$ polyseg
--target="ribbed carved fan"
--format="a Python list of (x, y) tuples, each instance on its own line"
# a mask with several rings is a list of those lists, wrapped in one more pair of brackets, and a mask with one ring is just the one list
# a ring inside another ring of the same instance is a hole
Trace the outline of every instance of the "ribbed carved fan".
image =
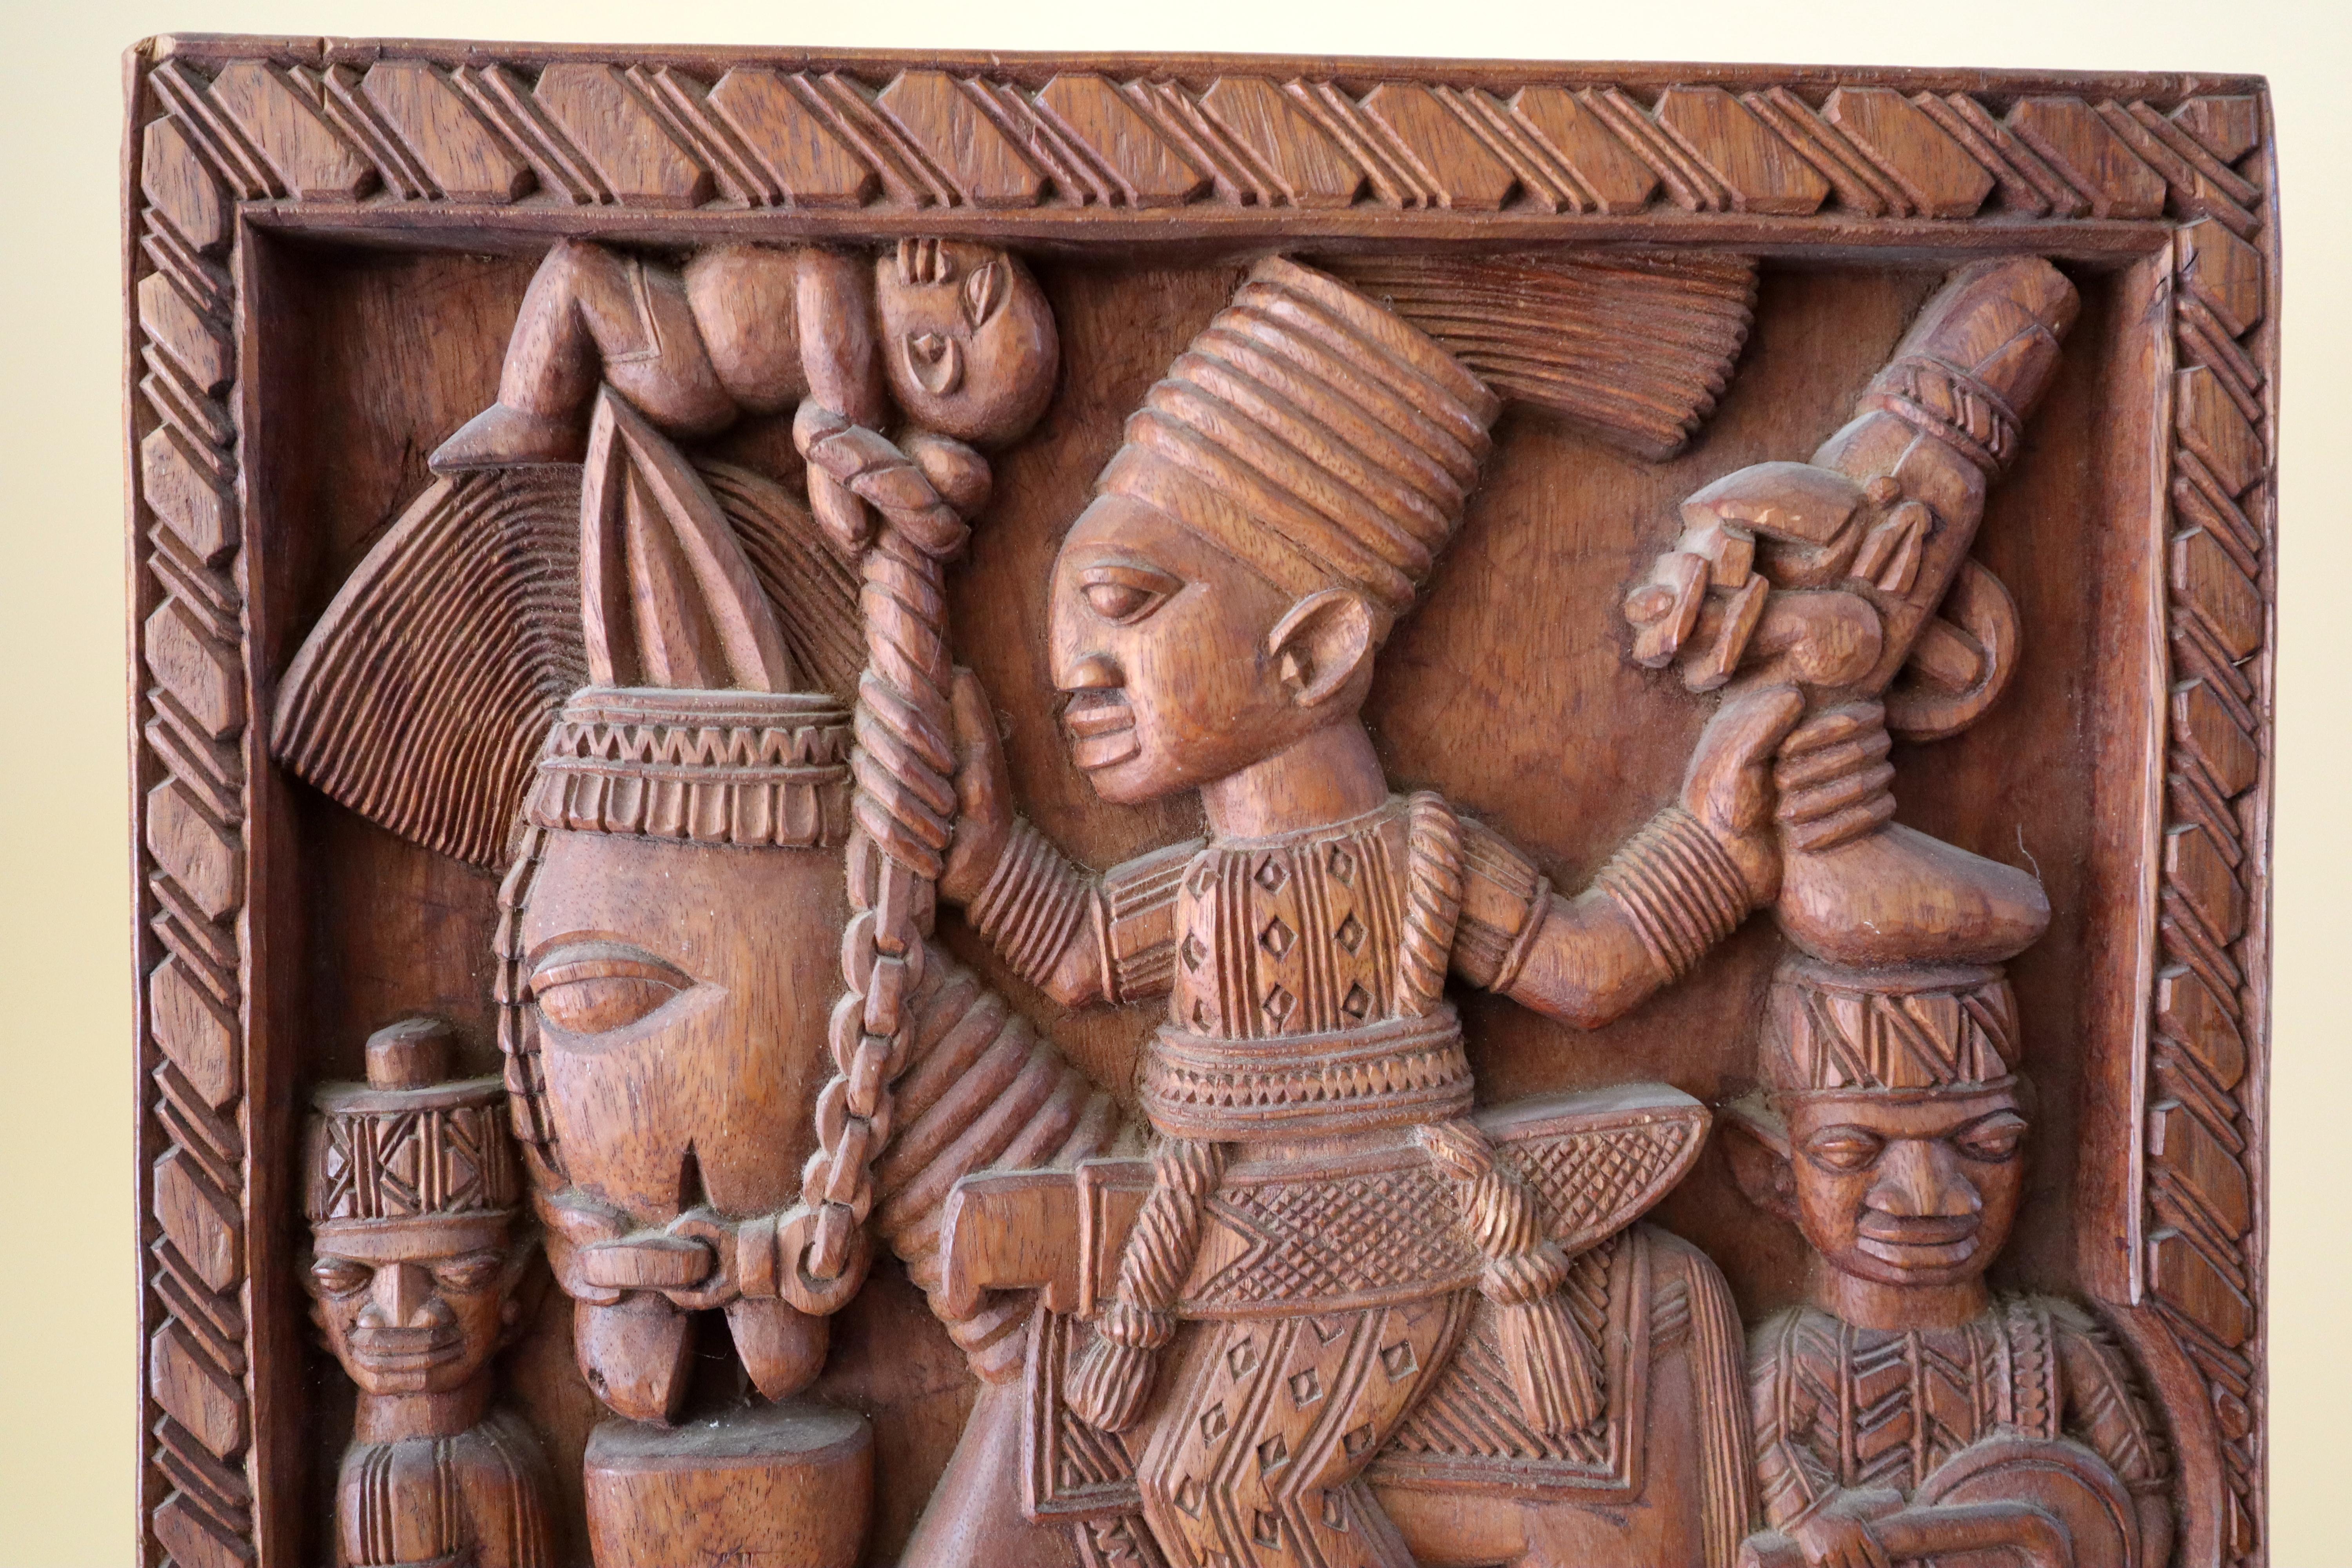
[[(350, 576), (299, 650), (281, 686), (271, 742), (279, 761), (341, 804), (399, 836), (479, 867), (499, 869), (536, 759), (561, 702), (588, 682), (581, 621), (581, 471), (567, 468), (488, 470), (437, 479), (418, 496)], [(799, 498), (751, 470), (711, 463), (699, 472), (740, 536), (799, 667), (831, 692), (849, 694), (864, 661), (856, 611), (856, 573), (824, 547)]]
[(1408, 257), (1318, 259), (1318, 263), (1423, 329), (1500, 395), (1552, 410), (1612, 443), (1653, 459), (1677, 452), (1721, 395), (1748, 331), (1756, 295), (1756, 262), (1750, 258), (1628, 255), (1588, 258)]

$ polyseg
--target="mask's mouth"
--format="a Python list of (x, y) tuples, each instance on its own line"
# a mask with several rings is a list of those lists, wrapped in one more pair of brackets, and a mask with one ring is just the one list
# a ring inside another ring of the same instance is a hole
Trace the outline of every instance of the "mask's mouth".
[(1859, 1249), (1884, 1262), (1911, 1268), (1937, 1268), (1955, 1267), (1969, 1261), (1978, 1247), (1981, 1221), (1976, 1214), (1945, 1216), (1902, 1216), (1874, 1210), (1866, 1212), (1857, 1226)]
[(1140, 750), (1134, 711), (1122, 690), (1094, 689), (1069, 692), (1062, 714), (1062, 723), (1070, 741), (1074, 763), (1083, 771), (1097, 771), (1133, 758)]
[(352, 1331), (348, 1342), (351, 1357), (361, 1370), (383, 1379), (421, 1378), (435, 1368), (457, 1360), (463, 1352), (462, 1336), (449, 1326), (407, 1329), (362, 1326)]

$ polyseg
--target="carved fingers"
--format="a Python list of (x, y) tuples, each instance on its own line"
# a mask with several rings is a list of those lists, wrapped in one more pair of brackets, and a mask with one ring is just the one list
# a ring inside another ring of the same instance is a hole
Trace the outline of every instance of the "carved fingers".
[(1726, 700), (1703, 731), (1684, 779), (1681, 804), (1698, 820), (1738, 868), (1755, 904), (1769, 901), (1779, 887), (1779, 856), (1770, 839), (1773, 799), (1771, 772), (1774, 752), (1803, 714), (1803, 698), (1793, 686), (1752, 687)]
[(1886, 758), (1890, 745), (1882, 703), (1867, 702), (1828, 710), (1797, 727), (1783, 742), (1771, 778), (1779, 795), (1777, 814), (1787, 847), (1817, 852), (1853, 840), (1892, 818), (1895, 805), (1889, 789), (1894, 771)]
[(1891, 1568), (1889, 1557), (1866, 1525), (1856, 1521), (1824, 1515), (1801, 1523), (1792, 1533), (1807, 1568)]

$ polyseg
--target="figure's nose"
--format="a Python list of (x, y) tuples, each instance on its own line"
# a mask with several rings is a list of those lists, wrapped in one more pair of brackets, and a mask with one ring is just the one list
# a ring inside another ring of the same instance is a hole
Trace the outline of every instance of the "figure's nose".
[(1949, 1147), (1940, 1140), (1901, 1139), (1888, 1144), (1878, 1163), (1879, 1177), (1864, 1199), (1870, 1207), (1895, 1216), (1909, 1218), (1956, 1218), (1980, 1213), (1982, 1199)]
[(371, 1289), (371, 1300), (361, 1320), (367, 1326), (404, 1329), (434, 1326), (446, 1312), (432, 1289), (429, 1272), (420, 1265), (404, 1262), (388, 1264), (377, 1269)]
[(1117, 665), (1107, 656), (1097, 653), (1088, 653), (1071, 660), (1066, 668), (1056, 670), (1056, 687), (1066, 691), (1111, 689), (1123, 686), (1123, 678)]

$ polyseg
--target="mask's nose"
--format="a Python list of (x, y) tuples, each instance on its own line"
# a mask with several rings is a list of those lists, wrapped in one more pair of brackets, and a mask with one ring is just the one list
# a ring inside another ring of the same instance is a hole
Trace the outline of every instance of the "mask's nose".
[(377, 1269), (373, 1282), (369, 1305), (363, 1310), (361, 1321), (365, 1326), (403, 1329), (433, 1327), (446, 1319), (447, 1313), (432, 1289), (430, 1273), (418, 1264), (404, 1262), (388, 1264)]
[(1907, 1218), (1956, 1218), (1981, 1212), (1982, 1199), (1949, 1146), (1940, 1139), (1900, 1139), (1888, 1145), (1879, 1162), (1879, 1179), (1873, 1184), (1866, 1200), (1870, 1206), (1888, 1215)]
[(1069, 692), (1116, 689), (1124, 685), (1123, 675), (1116, 664), (1107, 656), (1096, 652), (1076, 657), (1065, 667), (1058, 666), (1055, 673), (1056, 689)]

